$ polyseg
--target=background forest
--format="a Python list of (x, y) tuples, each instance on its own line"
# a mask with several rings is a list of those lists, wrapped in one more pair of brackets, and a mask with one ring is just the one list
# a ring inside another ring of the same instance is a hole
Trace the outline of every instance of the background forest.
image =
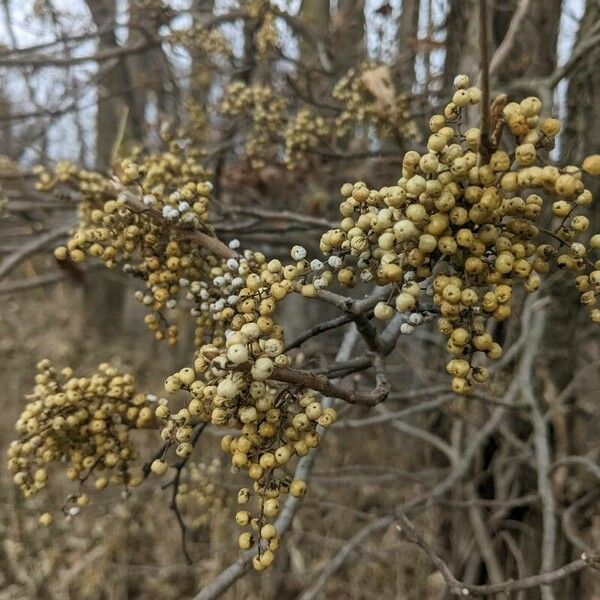
[[(194, 164), (190, 172), (200, 181), (211, 180), (210, 207), (215, 234), (284, 261), (295, 243), (316, 257), (322, 232), (337, 226), (343, 183), (363, 181), (373, 190), (397, 184), (407, 151), (427, 152), (431, 114), (443, 113), (460, 73), (481, 85), (482, 36), (488, 40), (490, 101), (505, 93), (510, 102), (536, 95), (543, 103), (542, 114), (561, 118), (563, 128), (545, 154), (550, 164), (577, 165), (600, 149), (600, 0), (487, 0), (487, 19), (480, 19), (480, 0), (0, 0), (0, 367), (2, 464), (41, 359), (88, 374), (103, 360), (135, 375), (139, 389), (162, 395), (165, 377), (189, 364), (194, 351), (194, 326), (185, 302), (172, 307), (169, 319), (179, 330), (149, 331), (134, 279), (97, 261), (56, 260), (53, 254), (77, 224), (77, 195), (55, 187), (46, 168), (68, 169), (62, 160), (103, 174), (117, 172), (123, 158), (161, 152), (174, 140)], [(235, 598), (440, 600), (458, 594), (427, 550), (433, 549), (459, 583), (482, 587), (556, 571), (554, 584), (484, 592), (490, 598), (600, 600), (600, 575), (591, 557), (600, 550), (600, 329), (588, 319), (570, 274), (555, 269), (532, 296), (514, 290), (511, 320), (490, 325), (506, 349), (489, 386), (468, 397), (453, 393), (446, 371), (446, 342), (433, 323), (396, 333), (386, 368), (390, 396), (375, 407), (344, 404), (312, 463), (308, 492), (296, 509), (274, 564), (263, 574), (239, 564), (236, 494), (240, 484), (219, 444), (220, 431), (207, 425), (178, 484), (150, 476), (129, 494), (113, 487), (91, 492), (89, 505), (59, 515), (47, 529), (38, 523), (41, 512), (60, 513), (71, 487), (60, 464), (51, 471), (44, 493), (24, 500), (5, 466), (0, 470), (0, 600)], [(331, 362), (369, 354), (368, 342), (352, 337), (354, 316), (330, 303), (290, 297), (277, 312), (296, 365), (322, 371), (356, 389), (375, 386), (376, 376), (369, 370), (326, 370)], [(155, 431), (136, 431), (142, 462), (151, 460), (161, 444)], [(216, 592), (207, 589), (232, 564), (240, 572)], [(600, 231), (598, 200), (585, 208), (592, 232)], [(463, 128), (478, 126), (479, 112), (466, 111)], [(399, 507), (410, 511), (407, 524), (394, 518)], [(597, 179), (585, 183), (596, 199), (600, 190)], [(343, 292), (358, 300), (368, 292), (359, 288)], [(372, 324), (372, 305), (362, 318)]]

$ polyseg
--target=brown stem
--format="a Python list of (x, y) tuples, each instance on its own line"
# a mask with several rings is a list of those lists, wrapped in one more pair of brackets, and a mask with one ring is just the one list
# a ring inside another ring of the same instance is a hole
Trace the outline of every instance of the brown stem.
[(555, 570), (517, 580), (507, 580), (499, 583), (487, 585), (475, 585), (462, 582), (455, 577), (446, 563), (426, 541), (423, 535), (418, 532), (406, 516), (400, 516), (397, 529), (406, 541), (416, 545), (424, 552), (442, 575), (452, 595), (464, 597), (494, 595), (500, 593), (509, 594), (516, 591), (532, 589), (559, 581), (586, 568), (597, 568), (597, 557), (584, 554), (579, 558)]
[(372, 406), (378, 404), (386, 399), (389, 393), (389, 384), (381, 374), (377, 374), (377, 382), (375, 388), (370, 391), (363, 391), (343, 388), (335, 384), (326, 376), (301, 370), (293, 369), (286, 367), (281, 367), (274, 370), (270, 378), (272, 380), (285, 383), (298, 384), (316, 391), (323, 393), (324, 395), (340, 399), (351, 404), (358, 404)]
[[(217, 256), (224, 258), (234, 258), (238, 256), (237, 252), (215, 237), (197, 230), (189, 230), (180, 228), (181, 236), (190, 241), (195, 242), (200, 246), (208, 250)], [(159, 221), (163, 221), (164, 219), (158, 210), (146, 207), (138, 196), (121, 186), (115, 183), (115, 188), (118, 194), (123, 197), (128, 207), (135, 212), (142, 212)]]
[(479, 33), (480, 55), (481, 88), (482, 92), (481, 105), (480, 144), (481, 164), (488, 164), (491, 154), (490, 131), (490, 98), (488, 40), (488, 13), (487, 0), (479, 0)]

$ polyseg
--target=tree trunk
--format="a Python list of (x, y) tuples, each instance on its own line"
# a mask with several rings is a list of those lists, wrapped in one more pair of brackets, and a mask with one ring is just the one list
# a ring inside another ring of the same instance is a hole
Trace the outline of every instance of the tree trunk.
[(334, 22), (333, 41), (334, 62), (337, 73), (341, 75), (364, 59), (366, 46), (365, 33), (364, 0), (339, 0)]
[[(132, 94), (134, 114), (132, 116), (134, 127), (133, 136), (136, 141), (142, 140), (147, 137), (148, 131), (146, 112), (149, 102), (153, 101), (159, 114), (168, 115), (177, 121), (177, 100), (179, 96), (179, 88), (162, 48), (159, 46), (128, 56), (125, 62), (133, 88)], [(130, 19), (134, 26), (129, 30), (128, 44), (133, 45), (155, 37), (160, 26), (169, 20), (169, 8), (162, 2), (156, 3), (155, 10), (149, 13), (144, 4), (134, 0), (130, 0)]]
[[(129, 111), (128, 120), (133, 126), (132, 136), (138, 134), (140, 125), (136, 111), (132, 109), (133, 103), (131, 84), (124, 61), (120, 61), (102, 78), (98, 88), (98, 107), (96, 119), (96, 148), (95, 167), (99, 169), (105, 169), (110, 166), (111, 157), (125, 109)], [(96, 28), (104, 31), (99, 37), (99, 50), (110, 50), (118, 48), (115, 30), (108, 26), (116, 20), (116, 0), (85, 0)]]
[[(99, 91), (99, 98), (96, 117), (96, 138), (95, 169), (104, 170), (110, 167), (114, 146), (117, 139), (120, 125), (126, 109), (126, 102), (131, 99), (127, 90), (131, 87), (123, 61), (119, 62), (103, 79)], [(105, 342), (119, 334), (122, 324), (122, 318), (125, 301), (125, 287), (121, 281), (117, 281), (108, 273), (99, 271), (92, 276), (86, 276), (84, 283), (84, 301), (85, 321), (84, 328), (87, 334), (93, 332), (93, 337)], [(118, 46), (114, 30), (107, 26), (115, 21), (116, 11), (116, 0), (86, 0), (95, 25), (99, 29), (107, 29), (99, 38), (99, 50), (113, 49)], [(131, 111), (130, 116), (135, 119), (135, 111)]]
[[(194, 53), (192, 56), (192, 62), (190, 72), (190, 84), (189, 93), (192, 100), (198, 104), (205, 105), (207, 101), (213, 79), (213, 73), (205, 66), (203, 53)], [(199, 11), (203, 8), (207, 15), (212, 16), (214, 9), (214, 0), (206, 2), (202, 0), (193, 0), (193, 10)], [(200, 17), (195, 17), (195, 24), (202, 21)]]
[[(330, 9), (329, 0), (303, 0), (300, 10), (300, 17), (304, 25), (308, 28), (314, 39), (324, 43), (328, 41), (330, 22)], [(300, 36), (300, 54), (303, 64), (310, 66), (316, 66), (319, 60), (318, 51), (314, 43), (312, 43), (303, 36)]]
[(443, 84), (443, 98), (452, 93), (454, 77), (459, 74), (465, 74), (469, 76), (473, 85), (477, 81), (480, 67), (479, 30), (479, 0), (463, 0), (450, 3), (446, 26), (446, 54), (444, 63)]
[[(501, 86), (514, 80), (549, 76), (556, 67), (558, 38), (562, 0), (546, 0), (541, 11), (539, 2), (532, 0), (524, 17), (521, 21), (511, 49), (496, 76), (496, 80)], [(492, 38), (495, 46), (499, 45), (505, 36), (516, 8), (521, 0), (514, 2), (511, 10), (507, 10), (507, 3), (501, 0), (496, 0), (496, 4), (492, 19)]]
[(405, 93), (410, 93), (412, 89), (415, 78), (416, 42), (417, 42), (420, 6), (420, 0), (403, 0), (398, 32), (399, 48), (396, 72), (397, 76), (397, 89)]

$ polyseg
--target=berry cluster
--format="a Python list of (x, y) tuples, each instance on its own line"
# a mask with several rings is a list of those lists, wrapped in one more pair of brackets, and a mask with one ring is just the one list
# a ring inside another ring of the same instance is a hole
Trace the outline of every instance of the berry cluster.
[[(41, 173), (41, 184), (47, 188), (59, 182), (72, 184), (84, 195), (79, 207), (80, 221), (79, 228), (66, 245), (55, 249), (55, 257), (59, 260), (83, 261), (87, 256), (101, 259), (109, 269), (119, 264), (123, 270), (144, 282), (144, 289), (136, 291), (135, 298), (150, 310), (144, 320), (158, 340), (167, 339), (171, 345), (176, 344), (178, 333), (176, 325), (169, 323), (167, 311), (175, 309), (181, 291), (210, 271), (215, 258), (206, 255), (189, 237), (193, 232), (211, 232), (207, 222), (209, 198), (212, 187), (209, 182), (193, 182), (205, 175), (205, 170), (195, 162), (193, 157), (183, 158), (180, 150), (123, 162), (118, 172), (122, 186), (135, 185), (141, 197), (131, 195), (97, 173), (81, 170), (64, 163), (59, 164), (55, 174)], [(187, 239), (182, 239), (181, 230), (189, 234)], [(176, 227), (164, 227), (165, 221)]]
[(247, 115), (252, 123), (245, 142), (245, 154), (252, 167), (256, 169), (265, 166), (268, 158), (272, 158), (273, 142), (277, 137), (279, 132), (285, 127), (287, 102), (282, 96), (277, 95), (271, 87), (258, 84), (248, 85), (241, 81), (235, 81), (227, 87), (220, 109), (223, 114), (232, 116)]
[(232, 57), (232, 50), (229, 42), (222, 32), (214, 28), (207, 28), (205, 24), (198, 20), (189, 28), (174, 30), (164, 40), (177, 45), (183, 45), (196, 56), (201, 54), (214, 60), (212, 57), (219, 56)]
[[(600, 156), (588, 157), (581, 168), (572, 165), (561, 169), (546, 164), (545, 152), (552, 147), (561, 126), (557, 119), (540, 117), (542, 105), (537, 97), (507, 104), (503, 110), (503, 122), (514, 137), (512, 151), (494, 150), (486, 161), (480, 152), (481, 132), (478, 128), (461, 129), (464, 111), (481, 100), (481, 90), (470, 86), (467, 76), (459, 76), (452, 100), (431, 121), (426, 153), (407, 152), (403, 160), (402, 175), (396, 186), (370, 189), (362, 182), (342, 186), (341, 226), (322, 235), (320, 246), (342, 285), (354, 285), (357, 274), (362, 281), (375, 281), (378, 285), (392, 284), (396, 291), (387, 303), (380, 303), (374, 312), (378, 318), (390, 319), (394, 308), (400, 313), (421, 311), (430, 296), (439, 315), (438, 330), (448, 338), (447, 349), (452, 358), (447, 366), (455, 393), (467, 393), (473, 384), (487, 381), (487, 370), (478, 363), (478, 352), (497, 360), (503, 350), (487, 331), (488, 319), (504, 320), (511, 316), (510, 303), (514, 287), (520, 285), (528, 292), (534, 292), (553, 264), (572, 272), (593, 321), (600, 322), (600, 310), (596, 306), (599, 294), (600, 262), (588, 255), (600, 245), (599, 235), (592, 236), (589, 249), (579, 238), (584, 236), (590, 221), (579, 211), (591, 203), (592, 194), (585, 186), (582, 173), (599, 174)], [(547, 199), (552, 198), (551, 208), (555, 218), (551, 229), (544, 229), (540, 222)]]
[(220, 482), (222, 467), (221, 461), (215, 459), (209, 463), (200, 462), (188, 463), (182, 471), (181, 479), (177, 488), (176, 498), (177, 504), (190, 520), (190, 525), (195, 528), (203, 527), (209, 524), (213, 516), (226, 506), (227, 492)]
[(410, 115), (408, 100), (404, 95), (395, 93), (388, 67), (371, 62), (367, 62), (349, 70), (336, 84), (332, 92), (332, 96), (343, 105), (343, 109), (335, 120), (335, 130), (338, 137), (343, 137), (357, 124), (366, 122), (375, 126), (383, 137), (398, 136), (409, 138), (416, 138), (416, 126)]
[[(160, 437), (176, 447), (176, 454), (184, 459), (192, 454), (193, 422), (203, 421), (222, 428), (238, 430), (238, 435), (227, 434), (222, 439), (221, 448), (231, 455), (231, 464), (235, 471), (243, 470), (254, 483), (255, 513), (243, 510), (235, 517), (239, 525), (252, 527), (258, 534), (256, 569), (265, 568), (272, 560), (277, 543), (271, 519), (277, 515), (281, 496), (288, 493), (297, 495), (305, 489), (305, 484), (292, 481), (284, 467), (296, 457), (302, 457), (319, 444), (318, 426), (327, 427), (335, 421), (336, 413), (332, 408), (323, 408), (314, 393), (301, 387), (276, 385), (268, 381), (277, 369), (288, 365), (289, 359), (284, 352), (283, 329), (272, 320), (277, 305), (289, 292), (314, 293), (314, 286), (302, 282), (311, 267), (305, 260), (306, 250), (295, 246), (291, 252), (297, 262), (285, 266), (277, 259), (267, 262), (261, 254), (247, 252), (237, 259), (229, 259), (213, 270), (214, 279), (207, 285), (197, 284), (207, 297), (194, 311), (201, 311), (203, 322), (212, 325), (212, 341), (200, 346), (193, 367), (187, 367), (167, 378), (164, 389), (171, 395), (185, 389), (189, 395), (187, 406), (172, 413), (165, 402), (156, 408), (156, 417), (164, 422)], [(152, 465), (152, 471), (159, 475), (166, 473), (169, 464), (158, 458)], [(248, 532), (240, 538), (240, 547), (249, 547), (255, 538)], [(239, 496), (249, 499), (250, 491)]]
[(258, 57), (263, 58), (267, 56), (271, 50), (275, 50), (279, 48), (280, 44), (279, 33), (276, 26), (275, 20), (275, 16), (271, 10), (263, 10), (260, 24), (254, 36), (254, 41), (256, 48)]
[[(169, 152), (123, 160), (115, 180), (60, 164), (54, 174), (40, 172), (40, 187), (47, 190), (62, 182), (76, 188), (82, 196), (80, 227), (56, 254), (58, 259), (82, 260), (87, 254), (101, 258), (109, 268), (118, 264), (146, 284), (136, 295), (151, 311), (146, 320), (159, 338), (176, 339), (176, 331), (163, 324), (165, 309), (174, 308), (183, 290), (196, 322), (196, 353), (192, 364), (166, 378), (167, 394), (186, 393), (185, 407), (163, 400), (151, 411), (144, 396), (135, 394), (132, 379), (105, 365), (94, 377), (59, 381), (48, 363), (42, 362), (34, 395), (17, 425), (20, 438), (11, 448), (10, 464), (18, 484), (28, 496), (43, 487), (45, 463), (68, 456), (70, 478), (85, 479), (92, 470), (118, 467), (115, 483), (134, 485), (140, 478), (129, 474), (129, 463), (137, 455), (128, 438), (128, 430), (158, 420), (166, 453), (151, 464), (152, 473), (163, 476), (170, 467), (164, 458), (170, 446), (183, 461), (193, 454), (196, 427), (203, 423), (237, 432), (224, 434), (221, 444), (235, 470), (254, 483), (239, 490), (237, 522), (248, 529), (239, 536), (240, 548), (257, 548), (254, 565), (259, 571), (269, 566), (279, 543), (274, 523), (284, 495), (303, 496), (307, 483), (293, 480), (290, 467), (319, 443), (319, 429), (335, 422), (335, 410), (324, 407), (315, 393), (301, 384), (284, 384), (280, 375), (290, 361), (284, 350), (284, 330), (275, 320), (278, 304), (291, 292), (310, 298), (334, 283), (348, 288), (363, 284), (388, 286), (389, 296), (374, 307), (375, 318), (387, 320), (400, 313), (404, 335), (436, 315), (450, 358), (447, 366), (455, 393), (464, 394), (488, 378), (482, 358), (498, 359), (503, 349), (487, 328), (491, 319), (502, 321), (511, 317), (511, 301), (518, 286), (532, 293), (554, 265), (570, 272), (593, 321), (600, 322), (600, 259), (593, 254), (600, 248), (600, 234), (592, 235), (586, 245), (588, 220), (581, 212), (593, 201), (584, 176), (600, 174), (600, 155), (588, 157), (581, 166), (558, 168), (547, 164), (546, 155), (561, 127), (556, 119), (541, 117), (541, 102), (535, 97), (506, 105), (492, 128), (492, 140), (483, 140), (479, 128), (461, 129), (467, 110), (481, 101), (481, 91), (459, 75), (452, 101), (431, 118), (427, 152), (407, 151), (397, 184), (372, 190), (363, 182), (343, 184), (339, 227), (326, 231), (320, 239), (321, 258), (308, 259), (305, 247), (292, 246), (288, 263), (239, 246), (235, 239), (226, 246), (214, 237), (210, 226), (210, 189), (196, 151), (171, 141)], [(227, 96), (232, 114), (252, 106), (264, 142), (283, 121), (284, 107), (268, 89), (239, 86)], [(554, 220), (546, 229), (542, 224), (543, 207), (549, 205)], [(511, 134), (508, 151), (498, 149), (503, 128)], [(109, 480), (101, 477), (95, 484), (102, 488)]]
[[(69, 480), (79, 482), (80, 493), (70, 495), (63, 510), (67, 512), (88, 503), (88, 496), (80, 490), (93, 474), (95, 489), (102, 489), (110, 484), (122, 486), (127, 490), (140, 484), (143, 478), (132, 466), (139, 454), (130, 438), (130, 430), (151, 427), (156, 419), (148, 396), (136, 392), (133, 375), (119, 371), (107, 363), (102, 363), (91, 377), (77, 377), (69, 367), (57, 373), (49, 360), (43, 359), (37, 365), (36, 385), (15, 426), (20, 439), (10, 444), (8, 465), (14, 480), (26, 497), (33, 496), (45, 487), (48, 476), (48, 466), (56, 462), (67, 462), (66, 474)], [(42, 515), (42, 522), (50, 523), (51, 515)]]
[(317, 148), (329, 136), (331, 136), (331, 124), (323, 117), (319, 116), (315, 116), (307, 109), (301, 109), (293, 116), (289, 120), (284, 131), (285, 148), (284, 161), (288, 169), (292, 170), (298, 167), (305, 159), (308, 152)]
[(316, 114), (307, 107), (300, 107), (295, 112), (291, 109), (289, 101), (270, 87), (258, 84), (249, 85), (241, 81), (235, 81), (227, 88), (219, 110), (223, 115), (244, 117), (250, 121), (250, 128), (245, 140), (245, 155), (255, 169), (266, 165), (267, 158), (272, 163), (277, 161), (277, 143), (283, 143), (283, 162), (290, 171), (304, 167), (308, 155), (333, 142), (343, 141), (353, 127), (365, 123), (375, 126), (383, 137), (395, 137), (416, 138), (416, 126), (410, 116), (407, 97), (396, 94), (390, 81), (388, 68), (374, 63), (366, 63), (359, 68), (351, 70), (337, 82), (332, 92), (332, 97), (340, 103), (337, 116), (325, 116)]

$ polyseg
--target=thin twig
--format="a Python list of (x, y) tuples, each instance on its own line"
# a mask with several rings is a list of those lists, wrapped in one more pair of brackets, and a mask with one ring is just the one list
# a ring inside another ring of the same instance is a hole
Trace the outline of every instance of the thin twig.
[(321, 597), (321, 591), (326, 583), (340, 568), (353, 551), (369, 537), (375, 533), (385, 529), (393, 523), (393, 517), (389, 516), (385, 516), (374, 521), (357, 532), (354, 536), (344, 543), (334, 557), (321, 572), (313, 584), (298, 597), (298, 600), (316, 600)]
[(488, 163), (491, 155), (490, 126), (490, 89), (489, 80), (490, 76), (488, 54), (489, 49), (488, 34), (489, 23), (488, 14), (487, 0), (479, 0), (479, 33), (480, 55), (481, 91), (482, 91), (481, 102), (480, 146), (481, 162), (482, 165)]
[[(538, 491), (542, 504), (542, 516), (541, 573), (553, 571), (556, 540), (556, 503), (550, 474), (551, 456), (547, 425), (540, 407), (532, 382), (534, 373), (533, 369), (534, 353), (530, 352), (524, 354), (519, 377), (524, 396), (531, 406), (531, 417), (534, 430), (533, 437), (536, 459)], [(545, 321), (541, 312), (541, 317), (533, 324), (537, 331), (529, 333), (540, 337), (543, 331)], [(554, 600), (555, 596), (550, 586), (544, 585), (541, 590), (542, 600)]]
[(34, 238), (22, 246), (20, 250), (6, 257), (0, 264), (0, 278), (4, 277), (33, 254), (47, 247), (50, 243), (65, 237), (68, 233), (71, 227), (63, 225), (52, 230), (41, 236)]
[(285, 352), (299, 347), (309, 339), (329, 330), (337, 328), (350, 322), (354, 319), (348, 315), (342, 315), (342, 316), (326, 321), (320, 323), (306, 330), (292, 341), (286, 345)]
[(401, 516), (398, 530), (406, 540), (418, 546), (428, 557), (443, 577), (451, 594), (462, 597), (494, 595), (500, 593), (510, 594), (511, 592), (547, 586), (563, 579), (588, 567), (597, 568), (597, 558), (583, 553), (581, 558), (550, 572), (517, 580), (507, 580), (499, 583), (488, 585), (475, 585), (464, 583), (456, 579), (446, 563), (425, 540), (423, 536), (415, 528), (406, 516)]
[(496, 49), (490, 61), (489, 70), (490, 78), (494, 75), (498, 69), (507, 59), (514, 45), (529, 10), (531, 0), (519, 0), (517, 7), (511, 19), (509, 26), (503, 39)]

